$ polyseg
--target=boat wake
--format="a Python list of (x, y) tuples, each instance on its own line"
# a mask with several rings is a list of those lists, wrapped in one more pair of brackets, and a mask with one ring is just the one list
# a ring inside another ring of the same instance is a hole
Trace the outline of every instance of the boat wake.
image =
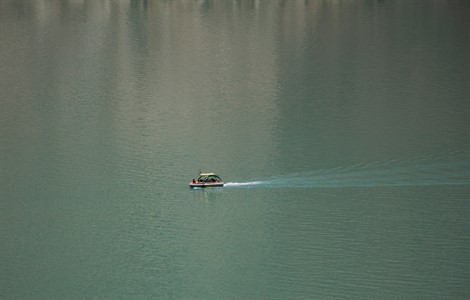
[(250, 182), (228, 182), (224, 184), (224, 187), (251, 187), (259, 185), (262, 185), (266, 183), (265, 181), (252, 181)]
[(239, 188), (329, 188), (352, 187), (408, 186), (470, 185), (470, 160), (448, 162), (409, 164), (410, 161), (399, 161), (377, 162), (364, 165), (360, 165), (289, 174), (252, 181), (242, 182), (229, 182), (225, 183), (225, 187)]

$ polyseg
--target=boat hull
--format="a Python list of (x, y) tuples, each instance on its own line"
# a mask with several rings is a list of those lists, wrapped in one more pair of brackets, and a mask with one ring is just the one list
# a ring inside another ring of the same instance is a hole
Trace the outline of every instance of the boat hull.
[(207, 183), (200, 183), (196, 182), (196, 183), (191, 182), (190, 184), (189, 182), (189, 187), (192, 188), (202, 188), (219, 187), (223, 187), (224, 183), (223, 182)]

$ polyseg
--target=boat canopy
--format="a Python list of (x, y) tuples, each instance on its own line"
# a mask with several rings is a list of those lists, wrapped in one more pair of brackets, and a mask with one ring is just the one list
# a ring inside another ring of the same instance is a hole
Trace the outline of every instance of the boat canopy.
[(202, 182), (222, 182), (222, 179), (217, 175), (213, 173), (199, 173), (199, 177), (198, 177), (197, 181)]
[(216, 174), (211, 172), (207, 172), (201, 173), (200, 171), (199, 176), (203, 176), (216, 175)]

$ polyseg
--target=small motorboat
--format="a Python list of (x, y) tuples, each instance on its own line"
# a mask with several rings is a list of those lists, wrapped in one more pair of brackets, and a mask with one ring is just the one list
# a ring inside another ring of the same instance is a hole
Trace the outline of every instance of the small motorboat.
[(224, 183), (221, 178), (217, 175), (213, 173), (199, 173), (199, 175), (197, 179), (193, 179), (189, 184), (190, 188), (198, 188), (217, 187), (223, 187)]

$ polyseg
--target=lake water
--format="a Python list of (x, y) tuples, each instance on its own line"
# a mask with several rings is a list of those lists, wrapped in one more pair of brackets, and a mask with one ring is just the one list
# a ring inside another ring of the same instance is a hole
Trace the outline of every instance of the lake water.
[[(466, 1), (214, 1), (1, 0), (0, 11), (0, 299), (470, 299), (470, 4)], [(228, 184), (223, 189), (189, 190), (188, 183), (200, 170), (217, 172)]]

